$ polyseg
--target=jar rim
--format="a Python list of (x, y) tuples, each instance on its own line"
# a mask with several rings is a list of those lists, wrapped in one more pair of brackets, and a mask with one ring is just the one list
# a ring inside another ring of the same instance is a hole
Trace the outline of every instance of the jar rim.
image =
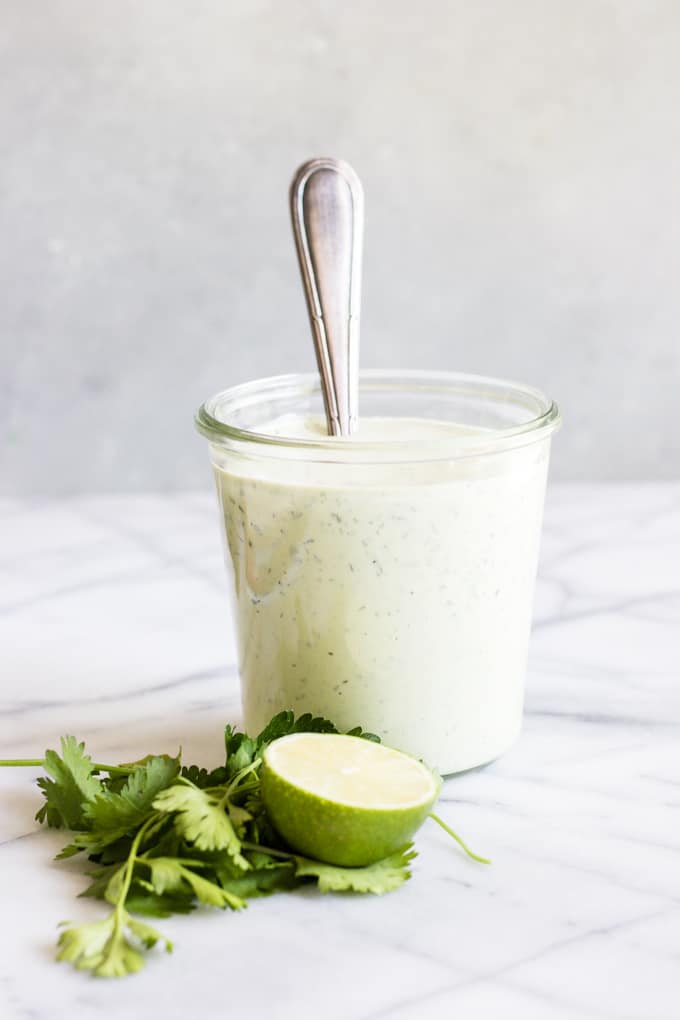
[[(456, 456), (499, 451), (505, 448), (528, 444), (544, 438), (561, 425), (561, 415), (557, 404), (539, 390), (523, 383), (489, 376), (446, 371), (365, 369), (359, 373), (360, 390), (422, 392), (429, 390), (441, 396), (466, 394), (489, 398), (490, 391), (506, 392), (506, 403), (513, 399), (518, 406), (534, 404), (534, 415), (522, 423), (438, 439), (435, 444), (441, 456)], [(212, 443), (229, 447), (240, 452), (257, 450), (259, 455), (276, 457), (294, 452), (313, 460), (345, 460), (349, 445), (336, 437), (296, 438), (270, 434), (230, 423), (225, 417), (268, 400), (320, 395), (320, 381), (317, 373), (299, 373), (266, 377), (235, 385), (213, 395), (200, 406), (194, 418), (197, 430)], [(365, 440), (352, 448), (361, 450), (362, 459), (374, 452), (380, 460), (385, 454), (390, 458), (399, 451), (408, 459), (419, 459), (425, 449), (434, 446), (430, 438), (417, 437), (410, 439)]]

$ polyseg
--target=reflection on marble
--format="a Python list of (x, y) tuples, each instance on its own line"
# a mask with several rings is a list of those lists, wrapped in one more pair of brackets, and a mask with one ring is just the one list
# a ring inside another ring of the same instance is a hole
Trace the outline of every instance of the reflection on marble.
[[(486, 869), (464, 859), (432, 824), (421, 831), (413, 880), (397, 893), (378, 899), (319, 896), (308, 891), (254, 902), (241, 916), (205, 912), (160, 923), (177, 943), (174, 958), (151, 958), (145, 971), (127, 982), (99, 982), (52, 963), (55, 927), (60, 919), (95, 917), (100, 905), (74, 899), (83, 884), (77, 863), (51, 861), (63, 837), (35, 829), (36, 791), (26, 770), (0, 773), (0, 1016), (5, 1020), (108, 1017), (208, 1018), (237, 1015), (348, 1020), (521, 1017), (525, 1020), (660, 1020), (679, 1016), (680, 944), (680, 486), (661, 485), (553, 486), (547, 509), (523, 737), (502, 761), (446, 782), (441, 809), (443, 816), (495, 863)], [(207, 763), (220, 759), (222, 724), (238, 718), (237, 680), (214, 504), (208, 495), (106, 497), (48, 502), (0, 502), (0, 748), (2, 756), (34, 756), (69, 731), (85, 738), (99, 759), (128, 759), (148, 751), (184, 749), (185, 757)]]

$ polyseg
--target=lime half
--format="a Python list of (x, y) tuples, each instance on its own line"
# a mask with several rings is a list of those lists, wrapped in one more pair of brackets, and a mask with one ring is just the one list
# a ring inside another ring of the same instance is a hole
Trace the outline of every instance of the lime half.
[(261, 773), (261, 790), (265, 806), (275, 828), (288, 844), (300, 853), (331, 864), (346, 866), (363, 866), (389, 856), (408, 842), (429, 814), (439, 793), (439, 779), (427, 767), (404, 753), (361, 738), (334, 734), (299, 733), (283, 737), (271, 743), (264, 752)]

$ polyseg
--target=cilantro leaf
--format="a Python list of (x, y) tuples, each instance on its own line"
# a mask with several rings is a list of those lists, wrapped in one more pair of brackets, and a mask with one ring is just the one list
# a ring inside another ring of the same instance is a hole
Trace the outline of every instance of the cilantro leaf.
[(364, 867), (340, 867), (296, 856), (296, 876), (302, 878), (309, 877), (317, 879), (318, 886), (321, 892), (353, 891), (359, 893), (369, 893), (380, 895), (398, 888), (412, 875), (409, 866), (416, 854), (410, 843), (394, 854), (375, 863)]
[[(195, 909), (194, 893), (188, 888), (160, 894), (155, 892), (152, 885), (143, 879), (134, 878), (124, 904), (128, 911), (154, 917), (168, 917), (175, 913), (187, 913)], [(117, 866), (107, 866), (91, 873), (92, 882), (79, 896), (103, 900), (107, 899), (107, 890)]]
[(256, 867), (251, 866), (250, 870), (235, 875), (234, 869), (224, 865), (216, 865), (216, 872), (219, 883), (223, 889), (243, 899), (267, 895), (274, 892), (288, 890), (299, 884), (296, 878), (293, 863), (289, 861), (277, 861), (269, 865)]
[(106, 890), (115, 866), (108, 866), (92, 871), (89, 876), (91, 880), (89, 885), (83, 891), (79, 893), (79, 897), (88, 898), (105, 899)]
[(154, 893), (139, 882), (134, 882), (125, 902), (128, 910), (133, 913), (156, 918), (166, 918), (176, 914), (187, 914), (196, 909), (196, 902), (192, 891), (169, 893), (159, 895)]
[(161, 812), (174, 814), (174, 823), (177, 833), (200, 850), (227, 850), (237, 865), (244, 869), (249, 867), (247, 860), (241, 854), (241, 844), (233, 825), (221, 802), (210, 794), (191, 785), (178, 783), (160, 792), (152, 806)]
[(237, 805), (228, 800), (226, 805), (229, 817), (240, 839), (244, 833), (246, 824), (253, 819), (252, 813), (245, 808)]
[(247, 833), (249, 841), (255, 844), (260, 844), (277, 849), (286, 849), (278, 833), (274, 828), (270, 820), (259, 792), (251, 792), (246, 798), (245, 805), (252, 819), (249, 824)]
[(191, 887), (198, 900), (203, 904), (223, 908), (229, 907), (235, 910), (243, 909), (246, 905), (244, 900), (229, 890), (209, 881), (188, 868), (182, 868), (182, 876)]
[(366, 740), (377, 743), (381, 743), (381, 738), (377, 735), (368, 731), (364, 731), (361, 727), (357, 726), (347, 732), (346, 735), (359, 737)]
[(224, 785), (229, 780), (229, 775), (225, 766), (220, 766), (210, 771), (205, 768), (194, 765), (181, 767), (181, 777), (188, 779), (194, 785), (202, 789), (208, 787)]
[(229, 779), (252, 763), (257, 756), (258, 748), (257, 742), (245, 734), (234, 730), (228, 725), (225, 729), (225, 740), (226, 762), (225, 769)]
[[(278, 713), (255, 739), (229, 725), (225, 729), (225, 763), (212, 771), (194, 765), (180, 767), (179, 756), (149, 755), (133, 763), (111, 765), (94, 764), (74, 737), (62, 737), (61, 754), (47, 750), (43, 764), (47, 775), (38, 782), (46, 799), (37, 816), (42, 822), (75, 830), (71, 842), (58, 856), (66, 858), (85, 849), (100, 866), (90, 874), (90, 883), (81, 895), (107, 901), (113, 908), (110, 914), (95, 924), (67, 925), (59, 938), (58, 958), (100, 976), (121, 976), (141, 969), (145, 951), (163, 940), (169, 952), (172, 945), (135, 914), (160, 917), (189, 912), (199, 904), (241, 910), (250, 898), (288, 890), (313, 880), (321, 892), (386, 893), (401, 886), (410, 876), (410, 863), (416, 855), (410, 843), (388, 858), (365, 867), (342, 868), (293, 854), (273, 829), (261, 796), (259, 775), (263, 751), (274, 740), (295, 732), (338, 733), (331, 721), (307, 713), (296, 718), (292, 710)], [(475, 856), (441, 818), (433, 817), (471, 856)], [(380, 738), (356, 726), (348, 735), (376, 741)], [(35, 759), (0, 761), (0, 766), (41, 764)]]
[[(296, 718), (293, 712), (288, 710), (277, 713), (259, 735), (256, 741), (258, 753), (268, 744), (281, 737), (294, 733), (310, 732), (319, 733), (338, 733), (339, 731), (333, 723), (322, 717), (316, 717), (309, 713), (305, 713)], [(363, 730), (359, 725), (347, 731), (347, 735), (356, 736), (376, 742), (380, 742), (380, 738), (376, 735)]]
[(181, 891), (187, 884), (200, 903), (223, 908), (242, 909), (246, 903), (238, 896), (196, 873), (192, 868), (205, 866), (200, 861), (172, 858), (148, 858), (143, 861), (149, 867), (151, 874), (151, 885), (157, 894)]
[(166, 755), (150, 756), (135, 767), (118, 794), (104, 790), (84, 805), (83, 812), (91, 831), (75, 838), (74, 845), (94, 853), (121, 839), (144, 822), (152, 812), (152, 805), (158, 794), (175, 780), (179, 771), (179, 760)]
[(145, 859), (145, 864), (150, 870), (150, 883), (154, 892), (160, 895), (169, 891), (174, 892), (182, 888), (183, 882), (182, 870), (177, 858), (160, 857)]
[(299, 732), (338, 733), (337, 728), (329, 721), (321, 717), (313, 717), (311, 713), (305, 713), (296, 719), (293, 712), (288, 709), (276, 714), (255, 740), (259, 749), (280, 737)]
[(164, 943), (167, 952), (172, 952), (173, 946), (172, 942), (151, 926), (132, 917), (125, 911), (126, 917), (127, 925), (136, 939), (147, 949), (153, 948), (159, 941)]
[(46, 750), (44, 760), (44, 769), (53, 778), (40, 777), (37, 782), (45, 798), (45, 802), (35, 816), (39, 822), (47, 821), (49, 827), (64, 827), (74, 830), (87, 828), (87, 823), (84, 813), (84, 806), (101, 792), (102, 786), (100, 782), (93, 774), (93, 766), (90, 756), (84, 752), (84, 743), (78, 743), (73, 736), (61, 737), (61, 757), (55, 750)]
[(58, 941), (59, 950), (57, 960), (70, 962), (79, 969), (87, 969), (97, 976), (108, 977), (119, 977), (139, 971), (143, 965), (143, 958), (139, 947), (150, 948), (162, 940), (168, 952), (172, 951), (172, 943), (161, 935), (156, 929), (134, 918), (124, 908), (116, 907), (108, 916), (99, 921), (76, 926), (68, 926), (62, 932)]

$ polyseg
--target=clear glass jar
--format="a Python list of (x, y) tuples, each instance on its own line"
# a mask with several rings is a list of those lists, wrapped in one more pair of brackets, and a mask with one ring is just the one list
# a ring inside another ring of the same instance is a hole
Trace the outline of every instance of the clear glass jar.
[(360, 725), (379, 734), (386, 743), (421, 757), (446, 774), (492, 761), (515, 741), (521, 724), (526, 661), (550, 441), (560, 419), (556, 405), (533, 388), (511, 382), (454, 373), (411, 371), (366, 371), (360, 379), (360, 429), (354, 437), (324, 436), (322, 426), (299, 428), (305, 419), (323, 423), (323, 405), (316, 375), (282, 376), (237, 386), (206, 401), (196, 416), (198, 430), (208, 438), (224, 525), (223, 531), (234, 602), (245, 727), (255, 733), (280, 709), (326, 715), (342, 730)]

